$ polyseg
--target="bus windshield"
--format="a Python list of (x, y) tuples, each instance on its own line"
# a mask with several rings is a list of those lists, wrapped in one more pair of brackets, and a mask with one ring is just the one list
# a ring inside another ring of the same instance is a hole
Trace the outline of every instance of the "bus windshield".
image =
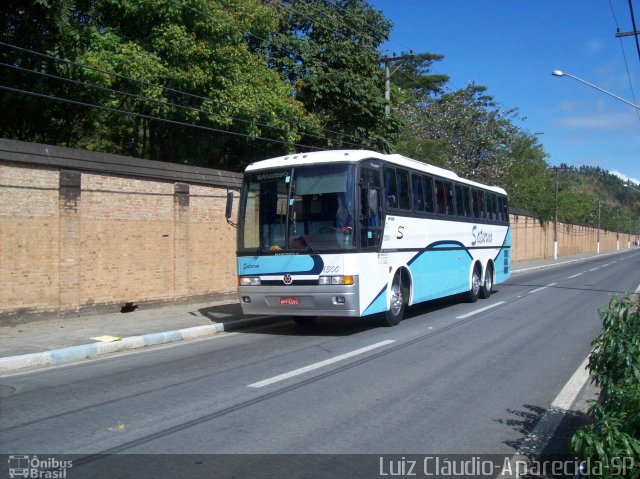
[(246, 252), (296, 253), (309, 252), (315, 253), (355, 248), (354, 234), (355, 202), (354, 179), (356, 168), (352, 165), (340, 164), (330, 165), (322, 164), (247, 173), (244, 180), (239, 218), (238, 243), (239, 251)]

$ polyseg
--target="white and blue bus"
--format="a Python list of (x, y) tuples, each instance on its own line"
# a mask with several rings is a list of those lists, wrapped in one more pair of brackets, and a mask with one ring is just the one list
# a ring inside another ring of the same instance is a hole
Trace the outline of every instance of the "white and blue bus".
[(494, 285), (504, 281), (510, 276), (510, 233), (506, 191), (498, 187), (488, 186), (458, 177), (455, 173), (398, 155), (386, 155), (364, 150), (344, 150), (291, 155), (256, 162), (246, 167), (238, 212), (237, 265), (239, 298), (244, 314), (280, 315), (291, 316), (301, 324), (320, 316), (363, 317), (379, 313), (385, 324), (392, 326), (402, 320), (406, 306), (464, 292), (470, 301), (489, 297)]

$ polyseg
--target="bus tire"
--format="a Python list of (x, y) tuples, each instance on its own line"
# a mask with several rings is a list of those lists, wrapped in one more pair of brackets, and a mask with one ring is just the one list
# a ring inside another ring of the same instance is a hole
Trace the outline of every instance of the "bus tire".
[(408, 290), (403, 285), (401, 270), (395, 274), (391, 287), (390, 309), (385, 314), (384, 321), (384, 325), (389, 327), (396, 326), (403, 318), (408, 298)]
[(479, 265), (475, 264), (472, 275), (471, 287), (467, 294), (467, 298), (468, 302), (473, 303), (477, 302), (480, 294), (481, 284), (481, 271)]
[(493, 281), (493, 268), (491, 264), (488, 264), (485, 273), (485, 279), (480, 290), (480, 297), (483, 299), (487, 299), (490, 297), (493, 287), (494, 282)]

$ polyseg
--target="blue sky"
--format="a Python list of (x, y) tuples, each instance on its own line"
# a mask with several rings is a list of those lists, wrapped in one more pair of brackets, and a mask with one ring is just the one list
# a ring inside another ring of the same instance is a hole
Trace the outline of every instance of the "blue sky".
[[(384, 45), (385, 50), (398, 53), (409, 50), (444, 54), (445, 58), (434, 65), (433, 72), (450, 75), (450, 89), (462, 88), (471, 82), (489, 87), (488, 91), (503, 108), (517, 107), (521, 116), (527, 118), (519, 125), (532, 133), (537, 133), (549, 156), (548, 160), (553, 166), (563, 162), (573, 166), (590, 165), (619, 173), (640, 183), (640, 112), (609, 96), (568, 77), (560, 78), (550, 75), (553, 70), (559, 69), (588, 81), (633, 103), (640, 104), (640, 61), (633, 36), (622, 38), (631, 84), (636, 92), (634, 100), (619, 37), (615, 37), (617, 23), (623, 32), (633, 31), (628, 0), (369, 0), (394, 24), (391, 41)], [(636, 17), (636, 25), (640, 24), (640, 2), (636, 0), (633, 5)]]

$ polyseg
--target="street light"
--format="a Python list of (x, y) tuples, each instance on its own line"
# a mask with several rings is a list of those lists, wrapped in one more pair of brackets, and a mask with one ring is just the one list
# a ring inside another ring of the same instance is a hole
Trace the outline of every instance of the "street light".
[(560, 70), (553, 70), (552, 73), (553, 76), (562, 77), (569, 77), (598, 90), (621, 101), (634, 108), (640, 110), (640, 106), (639, 106), (616, 95), (604, 89), (582, 79), (571, 74), (564, 72)]

